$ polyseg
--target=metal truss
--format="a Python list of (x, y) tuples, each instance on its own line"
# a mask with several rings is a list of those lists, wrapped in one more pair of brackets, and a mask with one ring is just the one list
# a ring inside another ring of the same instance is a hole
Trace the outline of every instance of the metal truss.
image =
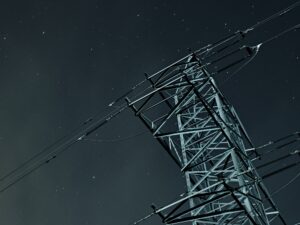
[[(260, 177), (256, 170), (300, 154), (298, 149), (285, 155), (262, 164), (255, 168), (252, 163), (262, 156), (256, 151), (270, 145), (277, 145), (276, 150), (300, 141), (300, 133), (297, 132), (257, 148), (254, 147), (235, 111), (220, 91), (216, 83), (216, 77), (227, 80), (235, 74), (255, 57), (260, 47), (286, 34), (300, 29), (300, 24), (295, 25), (254, 46), (241, 45), (246, 36), (257, 28), (282, 16), (300, 6), (299, 1), (244, 30), (233, 33), (186, 56), (158, 72), (148, 76), (107, 106), (115, 108), (103, 117), (98, 113), (85, 121), (72, 131), (39, 152), (10, 172), (0, 178), (0, 194), (42, 166), (48, 163), (77, 143), (85, 140), (129, 107), (132, 109), (180, 168), (185, 177), (187, 190), (179, 199), (165, 206), (159, 208), (153, 207), (153, 213), (134, 223), (137, 224), (155, 214), (160, 215), (164, 224), (178, 224), (209, 225), (213, 224), (236, 225), (269, 225), (276, 221), (286, 224), (261, 179), (263, 179), (300, 164), (300, 162), (293, 163)], [(274, 152), (271, 150), (265, 153)]]
[[(180, 167), (185, 177), (187, 190), (184, 196), (172, 203), (160, 208), (154, 208), (154, 213), (160, 215), (164, 224), (202, 224), (206, 225), (215, 224), (235, 224), (244, 225), (251, 224), (268, 225), (278, 217), (284, 225), (285, 223), (276, 207), (251, 161), (247, 149), (254, 148), (234, 109), (220, 92), (212, 75), (208, 72), (207, 68), (213, 61), (206, 63), (202, 61), (203, 54), (197, 52), (168, 67), (151, 77), (147, 77), (152, 87), (147, 88), (139, 95), (127, 100), (128, 105), (132, 108), (136, 116), (140, 118), (153, 135)], [(243, 47), (238, 50), (246, 50), (249, 57), (256, 52), (256, 48)], [(215, 58), (214, 62), (221, 61)]]

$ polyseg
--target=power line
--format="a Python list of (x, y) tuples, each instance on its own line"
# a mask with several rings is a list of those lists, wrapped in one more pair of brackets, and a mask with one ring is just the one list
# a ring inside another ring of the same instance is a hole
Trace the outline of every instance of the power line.
[[(266, 23), (285, 14), (295, 8), (298, 7), (300, 2), (296, 3), (266, 19), (261, 21), (249, 28), (242, 31), (237, 31), (231, 35), (221, 39), (213, 44), (210, 44), (184, 57), (167, 67), (149, 76), (134, 86), (114, 101), (109, 104), (109, 107), (118, 106), (103, 117), (99, 117), (99, 112), (78, 126), (68, 134), (59, 139), (30, 158), (15, 169), (0, 178), (0, 192), (2, 192), (26, 176), (50, 161), (56, 158), (57, 155), (65, 151), (79, 141), (85, 140), (90, 135), (128, 108), (128, 104), (126, 103), (117, 105), (119, 102), (123, 100), (131, 94), (134, 94), (134, 91), (147, 81), (152, 78), (159, 75), (162, 71), (166, 71), (170, 68), (177, 66), (178, 63), (190, 57), (194, 54), (203, 55), (207, 57), (212, 54), (212, 50), (217, 48), (233, 40), (238, 37), (244, 37), (247, 33), (252, 31)], [(137, 94), (144, 93), (147, 88)], [(150, 89), (152, 86), (148, 86)]]
[(290, 181), (282, 186), (278, 189), (272, 193), (271, 192), (271, 196), (273, 196), (280, 192), (286, 188), (294, 182), (300, 177), (300, 170)]
[(107, 143), (121, 142), (129, 140), (145, 134), (150, 132), (146, 131), (142, 131), (144, 132), (141, 132), (128, 136), (121, 138), (122, 137), (111, 139), (95, 139), (85, 138), (81, 139), (81, 141), (94, 142), (102, 143), (109, 142)]

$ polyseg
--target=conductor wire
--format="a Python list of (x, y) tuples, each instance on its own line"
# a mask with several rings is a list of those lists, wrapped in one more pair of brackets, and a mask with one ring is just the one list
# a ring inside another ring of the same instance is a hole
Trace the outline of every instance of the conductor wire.
[(286, 188), (294, 182), (300, 177), (300, 170), (290, 181), (282, 186), (278, 189), (272, 193), (271, 192), (271, 196), (273, 196), (280, 192)]

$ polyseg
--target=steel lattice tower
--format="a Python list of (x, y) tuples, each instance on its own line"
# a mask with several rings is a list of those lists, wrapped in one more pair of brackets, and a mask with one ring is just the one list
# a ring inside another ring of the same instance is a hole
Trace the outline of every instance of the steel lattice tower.
[[(114, 109), (105, 116), (98, 114), (86, 120), (71, 132), (38, 153), (10, 172), (0, 178), (0, 189), (1, 193), (9, 188), (37, 169), (55, 159), (58, 155), (77, 143), (85, 140), (99, 129), (130, 107), (180, 168), (186, 181), (186, 190), (179, 199), (165, 206), (159, 208), (153, 207), (153, 213), (134, 223), (135, 225), (155, 214), (160, 215), (164, 224), (176, 224), (209, 225), (213, 224), (236, 225), (269, 225), (276, 221), (287, 225), (263, 183), (262, 179), (300, 164), (300, 162), (293, 163), (260, 177), (252, 162), (261, 157), (252, 143), (235, 110), (218, 88), (219, 78), (224, 81), (237, 73), (256, 56), (261, 46), (274, 40), (292, 31), (300, 29), (300, 24), (295, 25), (269, 38), (255, 46), (242, 45), (246, 36), (257, 28), (286, 14), (300, 5), (299, 1), (242, 31), (238, 31), (216, 42), (189, 54), (171, 65), (150, 76), (146, 74), (146, 79), (137, 84), (124, 94), (108, 105)], [(283, 148), (300, 140), (300, 132), (296, 132), (260, 147), (260, 148), (273, 144), (280, 144), (277, 149)], [(261, 168), (295, 155), (300, 155), (299, 149), (259, 166)]]
[[(253, 147), (249, 138), (233, 107), (229, 103), (219, 90), (213, 77), (206, 68), (214, 61), (207, 63), (201, 61), (204, 52), (200, 51), (192, 54), (148, 78), (151, 84), (150, 88), (144, 90), (139, 96), (132, 99), (127, 98), (128, 104), (170, 155), (180, 167), (185, 176), (187, 191), (182, 198), (162, 208), (154, 209), (154, 213), (160, 215), (165, 224), (175, 224), (179, 223), (196, 225), (201, 224), (270, 224), (277, 216), (284, 222), (254, 167), (249, 156), (255, 152), (246, 150)], [(243, 47), (238, 50), (244, 52), (242, 59), (250, 58), (257, 53), (259, 46), (254, 47)], [(227, 69), (228, 65), (213, 74), (218, 74)], [(215, 64), (227, 57), (223, 57), (214, 60)], [(229, 53), (224, 55), (233, 55)]]

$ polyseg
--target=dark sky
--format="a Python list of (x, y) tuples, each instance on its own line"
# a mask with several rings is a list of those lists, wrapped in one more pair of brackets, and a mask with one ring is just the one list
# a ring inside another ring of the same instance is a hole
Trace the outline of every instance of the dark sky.
[[(280, 1), (238, 0), (221, 1), (213, 0), (205, 1), (187, 0), (115, 1), (79, 0), (41, 1), (1, 0), (0, 11), (0, 174), (4, 175), (97, 112), (105, 111), (107, 105), (130, 87), (144, 78), (144, 72), (152, 73), (187, 54), (188, 48), (197, 49), (238, 29), (243, 29), (293, 3), (291, 0)], [(76, 144), (72, 148), (4, 192), (0, 194), (0, 223), (4, 225), (111, 225), (128, 224), (151, 212), (150, 204), (155, 203), (159, 206), (169, 203), (186, 189), (180, 171), (149, 133), (121, 142), (84, 142)], [(300, 35), (299, 31), (291, 33), (264, 46), (254, 60), (221, 88), (238, 112), (255, 145), (259, 145), (273, 139), (299, 130), (300, 98)], [(116, 120), (98, 131), (98, 139), (111, 139), (122, 138), (145, 131), (145, 126), (128, 110)], [(273, 197), (289, 224), (299, 223), (300, 179)], [(249, 44), (254, 44), (300, 22), (300, 7), (288, 15), (260, 28), (247, 39)], [(266, 180), (271, 193), (288, 181), (299, 171), (298, 167)], [(160, 225), (160, 220), (155, 217), (144, 224)]]

